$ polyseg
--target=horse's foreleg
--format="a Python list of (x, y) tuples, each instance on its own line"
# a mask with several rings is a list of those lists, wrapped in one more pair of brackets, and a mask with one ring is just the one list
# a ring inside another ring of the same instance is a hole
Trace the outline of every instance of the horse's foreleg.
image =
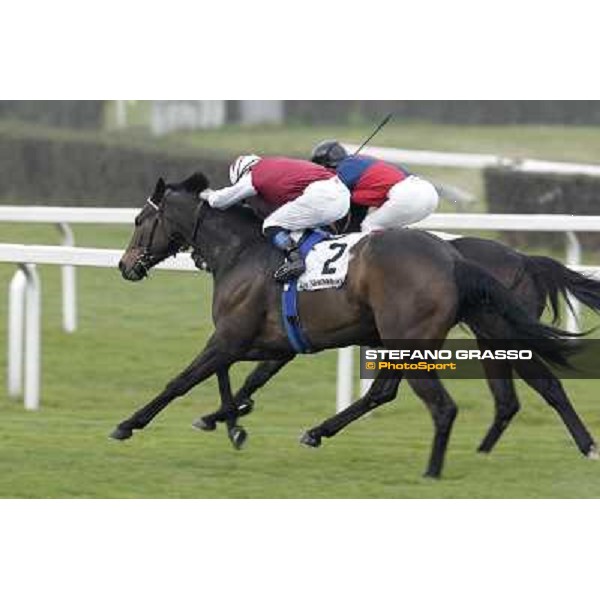
[(210, 342), (204, 350), (189, 366), (176, 377), (168, 383), (162, 393), (127, 419), (119, 424), (110, 436), (118, 440), (123, 440), (131, 437), (134, 429), (141, 429), (147, 426), (157, 414), (163, 410), (172, 400), (185, 394), (194, 386), (213, 375), (220, 369), (227, 367), (233, 362), (231, 357), (220, 352)]
[[(287, 364), (293, 359), (294, 355), (289, 358), (282, 360), (270, 360), (261, 362), (248, 376), (240, 389), (233, 398), (233, 403), (236, 409), (238, 417), (247, 415), (253, 410), (253, 401), (251, 397), (253, 393), (262, 387), (273, 377)], [(193, 426), (204, 431), (211, 431), (216, 428), (216, 424), (227, 420), (228, 416), (228, 410), (222, 403), (218, 410), (205, 416), (200, 417), (193, 422)]]
[(477, 451), (488, 453), (492, 450), (509, 424), (521, 407), (515, 389), (511, 364), (507, 361), (484, 360), (482, 362), (488, 385), (493, 396), (495, 405), (495, 411), (494, 420), (479, 446)]
[(456, 405), (435, 373), (429, 373), (427, 377), (410, 379), (409, 384), (415, 392), (426, 405), (431, 415), (434, 424), (435, 432), (430, 458), (425, 476), (437, 478), (441, 475), (447, 447), (453, 424), (457, 414), (457, 409)]
[(569, 431), (581, 453), (587, 457), (593, 459), (599, 459), (598, 449), (595, 442), (571, 404), (560, 382), (543, 363), (535, 360), (524, 362), (515, 362), (514, 366), (518, 373), (526, 382), (530, 386), (540, 394), (544, 399), (558, 414)]
[(358, 400), (347, 408), (321, 423), (320, 425), (305, 432), (300, 440), (302, 444), (313, 447), (321, 446), (321, 437), (332, 437), (352, 422), (379, 406), (392, 400), (396, 397), (401, 378), (395, 379), (389, 379), (382, 377), (377, 377), (364, 397)]

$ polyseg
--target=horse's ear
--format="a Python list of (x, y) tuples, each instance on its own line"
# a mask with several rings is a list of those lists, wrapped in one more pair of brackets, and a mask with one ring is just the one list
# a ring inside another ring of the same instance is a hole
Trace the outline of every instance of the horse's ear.
[(209, 182), (207, 178), (203, 173), (198, 171), (194, 173), (184, 181), (182, 182), (181, 187), (187, 191), (192, 193), (197, 194), (203, 191), (209, 187)]
[(162, 199), (166, 190), (166, 184), (163, 178), (161, 176), (157, 181), (154, 192), (153, 193), (153, 197), (154, 201)]

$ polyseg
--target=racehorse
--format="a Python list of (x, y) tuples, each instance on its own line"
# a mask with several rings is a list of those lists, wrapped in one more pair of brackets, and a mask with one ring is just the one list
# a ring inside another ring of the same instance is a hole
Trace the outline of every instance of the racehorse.
[[(456, 323), (465, 323), (482, 340), (512, 339), (518, 346), (533, 350), (535, 358), (523, 369), (527, 377), (544, 379), (550, 371), (545, 363), (568, 365), (568, 333), (537, 322), (524, 312), (506, 288), (481, 267), (463, 258), (455, 248), (428, 233), (398, 228), (365, 237), (354, 246), (344, 287), (301, 294), (299, 302), (305, 331), (315, 351), (352, 345), (388, 346), (390, 340), (425, 340), (434, 348), (440, 348), (449, 331)], [(271, 277), (280, 260), (280, 253), (262, 238), (260, 222), (250, 209), (235, 206), (225, 211), (213, 209), (198, 196), (210, 185), (203, 173), (196, 173), (183, 182), (168, 185), (160, 178), (150, 198), (135, 220), (134, 234), (118, 266), (125, 280), (141, 281), (152, 267), (189, 245), (202, 257), (214, 279), (213, 312), (215, 330), (202, 352), (155, 398), (118, 425), (110, 436), (121, 441), (131, 437), (134, 430), (146, 427), (169, 403), (212, 375), (217, 375), (223, 415), (231, 441), (238, 446), (246, 435), (237, 424), (238, 413), (231, 390), (229, 368), (238, 361), (290, 361), (295, 354), (281, 321), (280, 286)], [(330, 438), (361, 415), (394, 397), (400, 381), (377, 378), (365, 397), (306, 434), (310, 439)], [(435, 411), (435, 433), (426, 476), (438, 477), (441, 473), (445, 453), (456, 411), (454, 402), (444, 390), (444, 394), (433, 393), (430, 399)], [(584, 427), (575, 415), (574, 427)], [(594, 445), (590, 437), (588, 451)]]
[[(563, 297), (569, 309), (573, 310), (568, 294), (595, 311), (600, 312), (600, 282), (570, 269), (552, 258), (541, 256), (529, 256), (512, 249), (497, 241), (477, 238), (461, 237), (450, 242), (464, 257), (479, 264), (519, 297), (520, 304), (532, 317), (539, 319), (547, 304), (551, 310), (553, 324), (559, 321), (559, 298)], [(483, 368), (495, 405), (495, 414), (491, 424), (478, 447), (479, 452), (490, 453), (520, 408), (520, 403), (514, 386), (513, 375), (515, 368), (510, 361), (498, 360), (483, 360)], [(561, 383), (552, 373), (548, 372), (543, 378), (524, 377), (527, 384), (540, 394), (557, 413), (571, 434), (582, 455), (592, 459), (598, 459), (597, 447), (588, 431), (573, 407)], [(289, 362), (289, 360), (262, 362), (247, 378), (235, 397), (235, 402), (241, 415), (249, 414), (253, 409), (254, 403), (252, 395), (263, 386)], [(408, 383), (430, 411), (435, 423), (436, 419), (436, 403), (430, 399), (433, 395), (444, 395), (443, 383), (433, 374), (427, 380), (408, 378)], [(194, 420), (194, 427), (211, 432), (224, 417), (220, 410)], [(304, 436), (301, 442), (314, 446), (319, 445), (319, 438)], [(359, 230), (360, 221), (354, 221), (351, 231)]]

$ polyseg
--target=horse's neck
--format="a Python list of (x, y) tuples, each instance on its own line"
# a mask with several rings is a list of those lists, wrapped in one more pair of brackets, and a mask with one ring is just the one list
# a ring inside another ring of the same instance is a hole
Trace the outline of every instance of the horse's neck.
[(249, 246), (263, 240), (260, 231), (260, 224), (258, 220), (254, 221), (251, 216), (243, 213), (241, 209), (236, 207), (225, 211), (216, 209), (209, 211), (204, 221), (199, 239), (199, 249), (210, 270), (217, 274), (229, 269)]

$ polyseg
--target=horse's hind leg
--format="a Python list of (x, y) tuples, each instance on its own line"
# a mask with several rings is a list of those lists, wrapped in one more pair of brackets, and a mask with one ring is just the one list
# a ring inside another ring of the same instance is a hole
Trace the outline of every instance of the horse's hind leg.
[(261, 362), (247, 377), (242, 386), (236, 393), (234, 397), (234, 402), (237, 408), (239, 416), (244, 416), (252, 412), (254, 404), (252, 399), (252, 395), (269, 381), (285, 366), (297, 355), (293, 355), (288, 358), (281, 360), (270, 360)]
[(479, 452), (490, 453), (513, 418), (521, 408), (514, 385), (512, 365), (507, 361), (483, 360), (482, 364), (486, 375), (488, 385), (493, 396), (495, 405), (495, 413), (493, 422), (478, 448)]
[[(418, 340), (419, 346), (426, 342), (427, 349), (434, 350), (441, 347), (454, 318), (455, 307), (451, 301), (455, 289), (441, 276), (433, 284), (422, 296), (412, 297), (404, 293), (397, 305), (390, 306), (384, 301), (375, 314), (376, 322), (380, 337), (386, 346), (394, 348), (394, 340)], [(441, 384), (435, 373), (428, 374), (414, 379), (413, 388), (425, 402), (433, 418), (435, 430), (430, 458), (425, 476), (436, 477), (440, 476), (452, 427), (457, 411), (455, 403)]]
[(401, 379), (389, 379), (379, 376), (376, 378), (366, 394), (347, 408), (326, 420), (316, 427), (313, 428), (304, 433), (300, 440), (302, 444), (313, 447), (320, 447), (322, 437), (331, 438), (352, 422), (379, 406), (394, 399), (396, 396)]
[(457, 407), (436, 374), (430, 373), (427, 377), (410, 379), (409, 383), (413, 390), (427, 406), (433, 420), (435, 432), (430, 458), (425, 476), (436, 478), (440, 476), (452, 427), (457, 414)]
[(598, 449), (594, 440), (572, 406), (560, 382), (544, 364), (534, 359), (533, 361), (523, 361), (514, 363), (515, 368), (518, 373), (526, 382), (530, 386), (540, 394), (544, 399), (558, 414), (569, 431), (581, 453), (587, 457), (593, 459), (599, 459)]

